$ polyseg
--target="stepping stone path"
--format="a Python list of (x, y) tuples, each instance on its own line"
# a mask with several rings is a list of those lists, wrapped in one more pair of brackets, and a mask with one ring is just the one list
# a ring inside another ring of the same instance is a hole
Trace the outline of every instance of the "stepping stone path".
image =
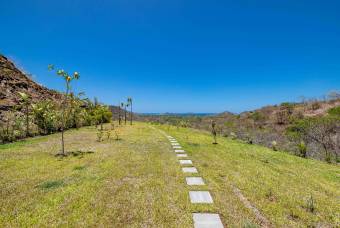
[(223, 228), (223, 224), (222, 223), (219, 215), (217, 214), (199, 213), (193, 213), (194, 227), (197, 228)]
[(177, 154), (176, 156), (180, 158), (184, 158), (188, 157), (187, 154)]
[[(211, 213), (192, 213), (195, 228), (222, 228), (224, 227), (220, 218), (219, 214)], [(189, 191), (189, 195), (191, 203), (196, 204), (213, 204), (213, 199), (209, 191)], [(175, 138), (171, 136), (166, 136), (169, 140), (178, 158), (187, 158), (188, 156), (182, 148)], [(205, 185), (204, 181), (202, 177), (186, 177), (186, 182), (188, 186), (200, 186)], [(195, 167), (182, 167), (182, 172), (186, 174), (199, 173)], [(180, 165), (192, 165), (192, 160), (179, 160)]]
[(189, 194), (191, 202), (192, 203), (213, 203), (213, 200), (209, 192), (207, 191), (190, 191)]
[(183, 173), (198, 173), (197, 169), (194, 167), (183, 167), (182, 169)]
[(192, 161), (190, 160), (179, 160), (180, 164), (183, 165), (192, 165)]
[(186, 177), (186, 181), (187, 185), (205, 185), (202, 177)]

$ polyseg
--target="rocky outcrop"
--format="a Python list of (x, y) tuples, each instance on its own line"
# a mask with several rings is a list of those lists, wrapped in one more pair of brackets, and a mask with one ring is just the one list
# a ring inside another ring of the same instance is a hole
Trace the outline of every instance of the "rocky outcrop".
[(44, 87), (38, 84), (31, 79), (21, 71), (9, 60), (4, 56), (0, 54), (0, 113), (6, 111), (10, 110), (16, 105), (20, 102), (19, 92), (23, 92), (27, 94), (31, 97), (33, 103), (44, 99), (53, 99), (53, 100), (61, 98), (61, 94), (57, 92)]

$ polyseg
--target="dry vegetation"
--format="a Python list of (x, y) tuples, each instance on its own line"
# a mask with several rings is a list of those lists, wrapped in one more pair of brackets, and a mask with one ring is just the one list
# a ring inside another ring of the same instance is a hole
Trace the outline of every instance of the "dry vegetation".
[[(221, 136), (232, 138), (237, 138), (251, 144), (260, 144), (272, 148), (275, 144), (275, 148), (299, 156), (313, 158), (330, 162), (339, 162), (340, 156), (340, 94), (335, 92), (329, 95), (328, 100), (321, 101), (317, 100), (304, 101), (301, 103), (283, 103), (277, 106), (268, 106), (254, 111), (246, 112), (237, 115), (228, 112), (212, 116), (194, 116), (169, 115), (151, 116), (143, 116), (144, 121), (163, 124), (169, 124), (180, 127), (189, 127), (211, 131), (211, 122), (216, 123), (215, 131)], [(309, 135), (319, 135), (318, 138), (306, 137)], [(299, 128), (310, 126), (307, 130)], [(291, 134), (293, 129), (296, 130), (295, 134)], [(306, 148), (302, 148), (304, 144)]]

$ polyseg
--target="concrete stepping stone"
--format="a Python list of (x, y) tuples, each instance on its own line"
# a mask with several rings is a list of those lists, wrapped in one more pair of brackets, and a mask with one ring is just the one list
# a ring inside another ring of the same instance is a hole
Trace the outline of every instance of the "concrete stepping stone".
[(194, 167), (183, 167), (182, 170), (184, 173), (198, 173), (197, 169)]
[(180, 158), (185, 158), (189, 156), (186, 154), (176, 154), (176, 156)]
[(180, 164), (183, 165), (192, 165), (192, 161), (190, 160), (179, 160)]
[(189, 186), (196, 185), (205, 185), (205, 184), (202, 177), (186, 177), (186, 181), (187, 185), (191, 185)]
[(219, 214), (203, 213), (193, 213), (194, 227), (195, 228), (222, 228), (224, 227), (221, 221)]
[(177, 143), (171, 143), (171, 145), (175, 146), (179, 146), (181, 144)]
[(212, 204), (213, 202), (213, 200), (209, 192), (207, 191), (190, 191), (189, 194), (191, 203), (196, 204)]
[(181, 149), (175, 149), (175, 153), (184, 153), (185, 151)]
[(173, 146), (174, 149), (182, 149), (182, 147), (180, 146)]

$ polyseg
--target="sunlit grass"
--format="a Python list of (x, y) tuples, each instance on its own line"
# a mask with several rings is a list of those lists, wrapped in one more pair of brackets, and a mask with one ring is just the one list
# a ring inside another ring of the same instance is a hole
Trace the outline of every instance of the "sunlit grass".
[[(301, 158), (281, 152), (274, 151), (258, 145), (250, 145), (237, 141), (230, 140), (222, 137), (218, 139), (219, 145), (212, 145), (213, 140), (210, 134), (196, 130), (164, 126), (160, 128), (177, 138), (187, 151), (193, 162), (208, 185), (208, 189), (212, 192), (216, 205), (215, 210), (221, 213), (224, 221), (230, 225), (244, 225), (247, 220), (252, 223), (258, 223), (249, 210), (244, 208), (231, 189), (231, 185), (239, 188), (244, 196), (255, 206), (259, 209), (264, 216), (275, 226), (329, 226), (334, 227), (339, 225), (340, 207), (339, 199), (340, 193), (340, 166), (327, 164), (319, 161)], [(314, 201), (315, 211), (308, 210), (308, 203), (312, 197)]]
[[(137, 227), (192, 227), (191, 212), (212, 212), (220, 214), (223, 222), (230, 227), (253, 227), (259, 222), (253, 212), (245, 207), (235, 194), (235, 187), (275, 226), (303, 227), (308, 226), (330, 226), (336, 227), (339, 223), (340, 167), (313, 160), (304, 159), (258, 146), (218, 137), (218, 145), (213, 145), (211, 136), (205, 132), (196, 130), (171, 127), (157, 127), (176, 138), (183, 146), (199, 173), (192, 176), (203, 176), (206, 186), (186, 186), (184, 175), (167, 139), (158, 130), (149, 124), (137, 123), (133, 126), (120, 127), (120, 140), (111, 139), (97, 142), (96, 130), (92, 127), (66, 131), (66, 149), (69, 153), (67, 157), (55, 157), (60, 150), (60, 134), (34, 138), (0, 147), (0, 227), (45, 226), (61, 226), (82, 227), (86, 226)], [(213, 197), (214, 205), (192, 205), (188, 197), (188, 190), (209, 190)]]
[(128, 126), (120, 128), (121, 140), (110, 139), (100, 143), (96, 141), (96, 130), (92, 128), (68, 131), (66, 135), (66, 151), (94, 151), (80, 156), (54, 157), (60, 150), (59, 134), (47, 136), (36, 139), (29, 139), (24, 142), (9, 144), (0, 148), (0, 227), (51, 226), (66, 226), (77, 227), (81, 226), (132, 227), (191, 227), (192, 223), (186, 187), (176, 157), (171, 152), (171, 148), (165, 137), (143, 124), (137, 124), (132, 127)]

